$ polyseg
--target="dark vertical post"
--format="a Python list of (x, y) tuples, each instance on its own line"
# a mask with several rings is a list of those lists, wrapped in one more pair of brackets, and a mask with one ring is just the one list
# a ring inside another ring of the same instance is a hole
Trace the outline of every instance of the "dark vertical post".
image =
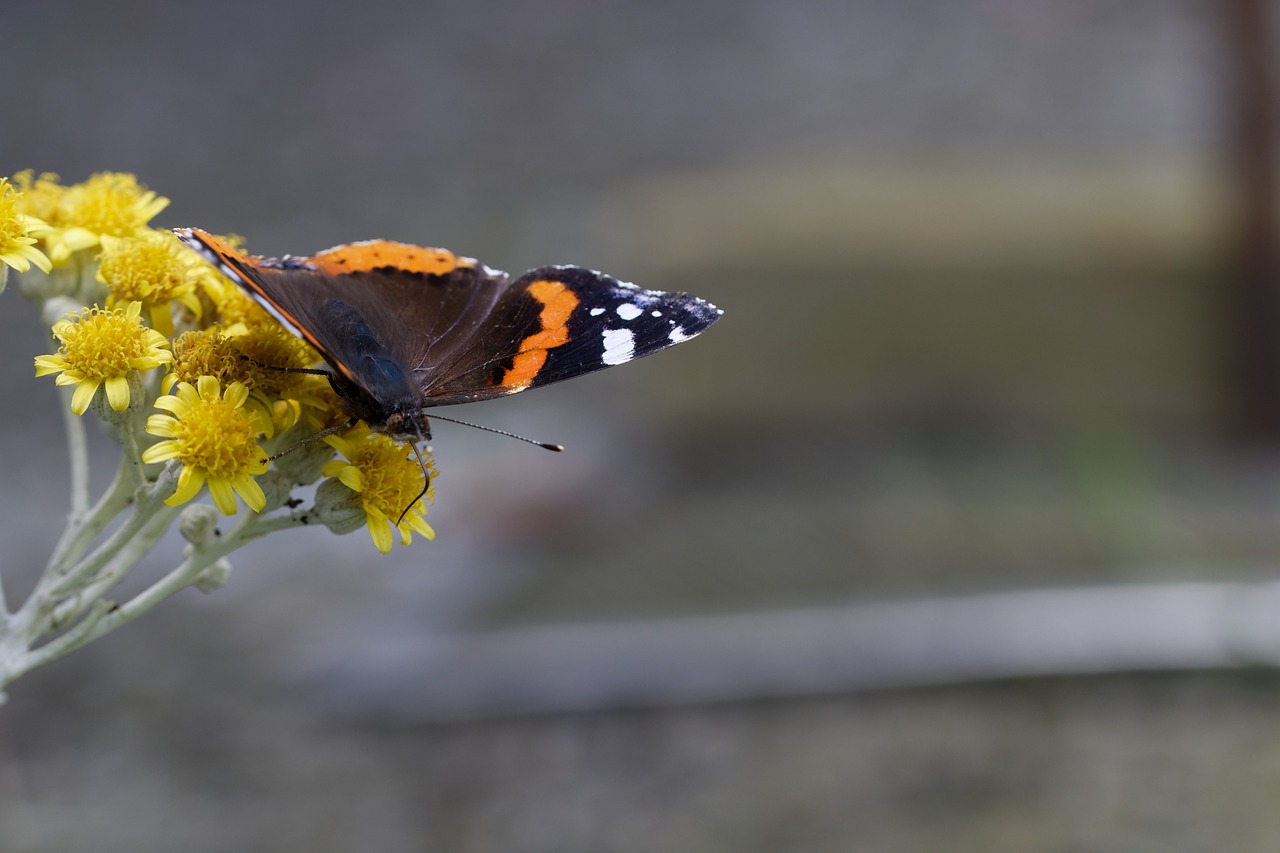
[(1230, 160), (1229, 164), (1234, 213), (1231, 267), (1235, 364), (1236, 417), (1247, 438), (1269, 442), (1280, 440), (1280, 259), (1277, 252), (1276, 160), (1269, 10), (1269, 0), (1219, 0), (1224, 21), (1229, 81)]

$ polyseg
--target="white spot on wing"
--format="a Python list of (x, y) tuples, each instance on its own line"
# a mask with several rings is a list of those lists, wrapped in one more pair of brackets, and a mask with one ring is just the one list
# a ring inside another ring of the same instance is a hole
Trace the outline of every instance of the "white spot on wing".
[(673, 345), (689, 340), (692, 336), (686, 334), (682, 326), (674, 326), (669, 333), (669, 339)]
[(608, 365), (615, 365), (624, 363), (634, 358), (634, 333), (628, 329), (607, 329), (602, 332), (603, 342), (602, 362)]
[(602, 307), (598, 307), (590, 309), (589, 314), (592, 316), (598, 316), (604, 313), (606, 309)]
[(633, 304), (625, 303), (620, 305), (615, 309), (618, 316), (625, 321), (630, 321), (636, 318), (642, 313), (642, 309)]
[(652, 317), (657, 318), (662, 316), (662, 312), (659, 310), (654, 310), (650, 313)]

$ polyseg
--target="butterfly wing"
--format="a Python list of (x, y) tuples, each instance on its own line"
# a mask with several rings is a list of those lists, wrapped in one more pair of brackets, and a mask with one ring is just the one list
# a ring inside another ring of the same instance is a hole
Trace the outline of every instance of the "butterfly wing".
[(689, 339), (704, 331), (723, 314), (715, 306), (689, 294), (646, 290), (595, 271), (573, 266), (548, 266), (529, 271), (505, 289), (482, 328), (478, 328), (429, 392), (434, 404), (451, 404), (499, 396), (571, 378), (648, 355)]
[(388, 412), (490, 399), (573, 377), (644, 356), (692, 338), (711, 325), (723, 312), (690, 294), (650, 291), (581, 267), (541, 267), (510, 283), (507, 275), (448, 252), (386, 241), (372, 241), (336, 247), (309, 258), (275, 260), (249, 257), (202, 231), (184, 228), (178, 235), (251, 295), (285, 325), (312, 344), (338, 373), (370, 399), (353, 416), (376, 420)]
[(430, 365), (453, 363), (456, 348), (466, 342), (469, 330), (481, 325), (507, 286), (507, 277), (448, 252), (386, 241), (374, 241), (337, 247), (310, 258), (267, 259), (247, 256), (215, 237), (195, 229), (182, 229), (177, 233), (188, 244), (245, 291), (289, 329), (313, 345), (337, 373), (372, 398), (391, 406), (405, 402), (386, 399), (397, 394), (380, 377), (376, 362), (394, 364), (410, 375), (414, 407), (420, 407), (419, 390), (431, 381)]

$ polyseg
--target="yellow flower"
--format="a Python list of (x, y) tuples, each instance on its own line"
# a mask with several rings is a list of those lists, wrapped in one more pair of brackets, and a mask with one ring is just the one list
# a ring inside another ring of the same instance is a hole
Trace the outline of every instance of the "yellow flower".
[(226, 337), (218, 326), (214, 325), (206, 329), (185, 332), (174, 340), (172, 346), (174, 357), (171, 371), (164, 379), (162, 388), (166, 393), (179, 381), (195, 384), (201, 376), (211, 376), (223, 383), (238, 381), (251, 386), (251, 364), (242, 358), (232, 339)]
[(105, 384), (108, 403), (114, 411), (123, 411), (130, 404), (129, 373), (135, 370), (149, 370), (172, 360), (167, 341), (160, 333), (146, 327), (140, 320), (141, 304), (135, 302), (122, 309), (104, 310), (96, 306), (58, 321), (51, 329), (62, 345), (56, 354), (36, 356), (35, 360), (36, 376), (57, 373), (56, 384), (76, 386), (72, 399), (72, 411), (81, 416), (88, 408), (100, 386)]
[(47, 171), (36, 178), (32, 169), (26, 169), (13, 174), (13, 182), (21, 193), (19, 205), (20, 211), (41, 220), (51, 227), (58, 227), (59, 207), (66, 188), (59, 184), (59, 175)]
[(238, 332), (245, 328), (251, 328), (256, 326), (278, 324), (274, 317), (256, 302), (238, 286), (228, 281), (219, 273), (215, 273), (220, 281), (226, 283), (219, 291), (209, 287), (210, 294), (217, 304), (219, 320), (224, 328), (231, 332)]
[(112, 307), (121, 302), (139, 301), (149, 313), (152, 328), (169, 338), (174, 332), (170, 302), (177, 300), (198, 320), (202, 310), (197, 291), (201, 268), (208, 268), (195, 253), (186, 248), (171, 232), (145, 229), (136, 235), (122, 238), (105, 235), (101, 237), (102, 252), (96, 278), (110, 290), (106, 306)]
[(98, 245), (102, 236), (125, 237), (138, 234), (151, 219), (169, 204), (170, 200), (146, 189), (132, 174), (105, 172), (94, 175), (84, 182), (67, 188), (60, 199), (54, 225), (62, 230), (51, 240), (50, 255), (55, 263), (63, 261), (74, 252)]
[[(272, 412), (273, 423), (280, 429), (288, 429), (301, 418), (304, 404), (316, 408), (325, 408), (325, 401), (316, 395), (321, 388), (328, 388), (327, 379), (319, 376), (293, 374), (263, 367), (268, 364), (290, 367), (306, 367), (316, 362), (313, 349), (274, 324), (282, 339), (278, 352), (266, 347), (244, 352), (246, 336), (228, 337), (217, 325), (184, 333), (173, 341), (174, 362), (171, 371), (163, 380), (162, 389), (166, 392), (179, 381), (196, 382), (200, 376), (211, 376), (223, 383), (240, 382), (248, 387), (254, 399)], [(306, 354), (300, 362), (290, 355), (297, 352)]]
[(268, 321), (260, 324), (238, 324), (228, 331), (228, 337), (238, 351), (247, 359), (245, 363), (251, 371), (251, 386), (273, 399), (301, 399), (310, 395), (308, 390), (315, 385), (315, 375), (292, 373), (284, 369), (307, 369), (315, 367), (320, 357), (308, 343), (290, 332), (268, 315)]
[[(338, 451), (347, 461), (336, 459), (326, 464), (322, 470), (324, 476), (336, 478), (353, 491), (359, 493), (373, 542), (380, 552), (388, 554), (393, 544), (392, 527), (399, 529), (402, 545), (410, 545), (413, 530), (430, 539), (434, 539), (434, 532), (424, 519), (426, 509), (420, 499), (424, 485), (422, 468), (408, 447), (394, 441), (386, 435), (372, 433), (367, 426), (361, 424), (341, 436), (328, 436), (324, 440)], [(433, 487), (425, 494), (429, 503), (433, 498)]]
[[(230, 313), (225, 309), (228, 302), (243, 300), (256, 306), (248, 296), (244, 294), (240, 287), (229, 279), (214, 265), (206, 262), (193, 250), (188, 249), (195, 262), (197, 279), (200, 289), (199, 293), (204, 309), (205, 327), (219, 322), (225, 331), (244, 319), (245, 309), (238, 307)], [(218, 239), (238, 249), (244, 243), (244, 238), (237, 235), (217, 235)], [(258, 309), (262, 317), (270, 319), (270, 314), (263, 309)]]
[(142, 460), (148, 463), (179, 459), (183, 464), (175, 493), (165, 501), (168, 505), (175, 506), (193, 499), (207, 482), (215, 507), (226, 516), (237, 513), (237, 494), (250, 509), (260, 513), (266, 505), (265, 493), (252, 476), (266, 472), (268, 465), (267, 454), (257, 442), (258, 436), (271, 433), (271, 423), (259, 409), (244, 406), (250, 394), (243, 384), (233, 381), (223, 393), (216, 378), (205, 376), (195, 386), (185, 382), (179, 383), (175, 394), (159, 398), (154, 405), (171, 415), (153, 415), (147, 421), (146, 432), (166, 439), (143, 451)]
[(23, 212), (22, 193), (14, 189), (7, 179), (0, 177), (0, 262), (21, 272), (26, 272), (33, 263), (47, 274), (52, 268), (50, 260), (34, 245), (37, 241), (31, 232), (48, 230), (48, 226), (38, 218)]

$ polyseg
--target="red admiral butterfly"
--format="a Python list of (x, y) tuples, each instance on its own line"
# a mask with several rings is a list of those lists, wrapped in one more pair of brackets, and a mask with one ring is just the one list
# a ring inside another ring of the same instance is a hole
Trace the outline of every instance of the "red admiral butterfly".
[(199, 229), (174, 229), (180, 238), (249, 294), (286, 327), (313, 345), (330, 367), (329, 380), (352, 419), (393, 435), (431, 438), (424, 409), (495, 398), (577, 376), (657, 352), (698, 335), (724, 312), (692, 294), (651, 291), (575, 265), (539, 267), (510, 282), (508, 275), (447, 251), (379, 240), (337, 246), (310, 257), (272, 259), (249, 256)]

